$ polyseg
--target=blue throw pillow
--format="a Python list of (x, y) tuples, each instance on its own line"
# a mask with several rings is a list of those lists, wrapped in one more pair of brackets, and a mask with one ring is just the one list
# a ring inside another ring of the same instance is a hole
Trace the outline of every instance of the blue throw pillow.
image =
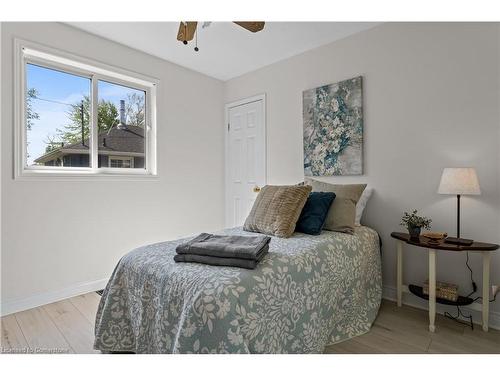
[(294, 231), (314, 235), (318, 235), (320, 234), (327, 216), (330, 207), (336, 196), (335, 193), (329, 192), (311, 192), (302, 210)]

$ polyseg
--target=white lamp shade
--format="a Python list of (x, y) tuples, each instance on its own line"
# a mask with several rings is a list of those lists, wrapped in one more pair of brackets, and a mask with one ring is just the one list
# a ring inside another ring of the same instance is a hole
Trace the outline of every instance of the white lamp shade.
[(474, 168), (444, 168), (438, 190), (439, 194), (468, 195), (477, 195), (481, 194), (478, 178)]

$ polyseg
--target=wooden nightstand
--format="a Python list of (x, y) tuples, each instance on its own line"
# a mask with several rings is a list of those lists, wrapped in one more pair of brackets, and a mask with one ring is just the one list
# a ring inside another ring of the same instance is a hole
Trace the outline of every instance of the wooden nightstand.
[(462, 252), (463, 251), (470, 251), (481, 252), (483, 256), (483, 279), (482, 302), (482, 326), (484, 331), (488, 331), (489, 301), (489, 294), (490, 252), (498, 249), (500, 245), (477, 242), (473, 242), (470, 246), (456, 245), (446, 243), (442, 240), (438, 241), (432, 241), (427, 238), (420, 236), (419, 242), (411, 241), (408, 233), (392, 232), (390, 236), (396, 239), (397, 253), (397, 303), (400, 308), (402, 304), (402, 297), (403, 289), (408, 289), (407, 285), (403, 285), (403, 245), (406, 244), (426, 249), (428, 250), (429, 262), (429, 330), (434, 333), (435, 329), (436, 297), (435, 287), (436, 289), (436, 251), (438, 250)]

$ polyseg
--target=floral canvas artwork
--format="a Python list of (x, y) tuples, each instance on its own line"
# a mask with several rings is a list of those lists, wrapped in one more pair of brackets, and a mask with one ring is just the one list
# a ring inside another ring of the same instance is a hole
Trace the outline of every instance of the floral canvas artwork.
[(308, 90), (303, 92), (303, 121), (304, 175), (309, 176), (356, 175), (362, 174), (363, 123), (362, 104), (362, 76)]

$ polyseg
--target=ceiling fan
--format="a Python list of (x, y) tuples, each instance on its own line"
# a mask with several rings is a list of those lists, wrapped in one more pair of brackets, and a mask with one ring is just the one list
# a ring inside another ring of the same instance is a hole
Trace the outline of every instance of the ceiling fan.
[[(185, 45), (194, 38), (197, 33), (198, 22), (194, 21), (182, 21), (180, 23), (178, 32), (177, 36), (177, 40), (181, 41)], [(232, 22), (253, 33), (259, 32), (264, 29), (265, 22), (261, 22), (236, 21)], [(194, 50), (197, 51), (199, 50), (196, 42)], [(210, 25), (208, 22), (203, 25)]]

